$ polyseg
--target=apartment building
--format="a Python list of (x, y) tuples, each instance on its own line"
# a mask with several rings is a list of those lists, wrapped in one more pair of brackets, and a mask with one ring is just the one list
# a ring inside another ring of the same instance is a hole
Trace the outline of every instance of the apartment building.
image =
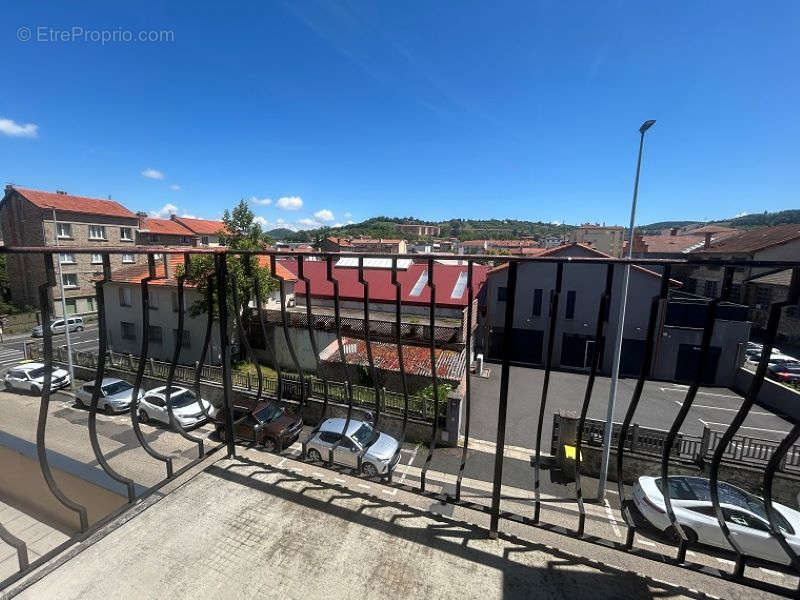
[(137, 244), (144, 246), (197, 246), (198, 237), (194, 233), (173, 219), (164, 219), (144, 217), (140, 217), (139, 228), (137, 239)]
[(418, 224), (414, 223), (412, 224), (396, 224), (395, 227), (400, 232), (414, 236), (418, 238), (427, 237), (435, 237), (441, 235), (441, 227), (436, 225), (424, 224)]
[(609, 226), (594, 224), (583, 224), (570, 232), (568, 238), (570, 242), (584, 244), (613, 257), (620, 257), (622, 253), (625, 231), (623, 227), (619, 226)]
[(366, 238), (347, 238), (327, 237), (320, 242), (320, 250), (324, 252), (355, 252), (389, 254), (405, 254), (409, 251), (406, 241), (402, 239), (398, 239), (380, 238), (376, 239)]
[[(98, 251), (111, 247), (130, 246), (134, 251), (139, 220), (136, 215), (115, 201), (71, 195), (63, 191), (49, 192), (22, 188), (8, 185), (0, 204), (0, 227), (5, 244), (9, 246), (49, 247), (58, 246), (63, 249), (55, 260), (56, 278), (61, 270), (67, 314), (90, 314), (96, 312), (93, 276), (102, 270), (102, 254)], [(41, 256), (8, 255), (8, 278), (15, 284), (11, 286), (12, 301), (21, 306), (39, 306), (38, 287), (46, 281), (45, 266)], [(138, 259), (133, 252), (129, 254), (115, 254), (111, 256), (112, 269), (136, 264)], [(62, 316), (61, 286), (57, 285), (51, 289), (52, 314)], [(78, 254), (70, 251), (70, 247), (97, 247), (98, 254)]]
[(171, 215), (171, 220), (187, 229), (196, 237), (198, 246), (202, 246), (217, 247), (221, 245), (220, 235), (225, 231), (225, 225), (222, 221), (183, 217), (179, 217), (176, 215)]

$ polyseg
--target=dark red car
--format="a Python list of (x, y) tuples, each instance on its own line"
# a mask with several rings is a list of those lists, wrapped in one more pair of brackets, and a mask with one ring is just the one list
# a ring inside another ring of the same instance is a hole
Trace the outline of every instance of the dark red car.
[(768, 368), (770, 377), (775, 380), (784, 383), (800, 383), (800, 363), (796, 364), (780, 364), (772, 365)]
[[(235, 439), (252, 441), (262, 445), (267, 451), (278, 452), (292, 445), (298, 438), (303, 426), (303, 419), (295, 413), (287, 410), (277, 403), (270, 401), (258, 405), (254, 408), (241, 406), (233, 406)], [(215, 423), (217, 433), (222, 440), (226, 440), (226, 434), (223, 411), (221, 409), (216, 416)]]

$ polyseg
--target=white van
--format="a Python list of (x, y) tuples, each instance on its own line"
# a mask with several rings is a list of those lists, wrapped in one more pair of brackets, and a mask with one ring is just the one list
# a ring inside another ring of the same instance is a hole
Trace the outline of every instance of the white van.
[[(65, 320), (62, 318), (52, 320), (49, 326), (50, 330), (53, 334), (61, 334), (65, 332), (65, 327), (69, 327), (70, 332), (84, 330), (84, 322), (82, 317), (75, 316), (77, 317), (67, 317), (65, 326)], [(33, 328), (32, 333), (34, 337), (43, 337), (43, 327), (40, 325)]]

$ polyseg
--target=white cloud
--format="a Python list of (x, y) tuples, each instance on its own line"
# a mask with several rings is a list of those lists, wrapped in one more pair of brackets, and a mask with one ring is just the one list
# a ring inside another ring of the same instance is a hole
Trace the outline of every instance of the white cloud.
[(285, 224), (287, 222), (282, 218), (277, 218), (276, 220), (276, 224), (281, 225)]
[(347, 224), (354, 224), (354, 221), (353, 220), (349, 220), (348, 219)]
[(256, 216), (254, 219), (254, 222), (259, 224), (263, 229), (267, 229), (271, 227), (268, 221), (264, 217), (260, 216)]
[(258, 198), (255, 196), (251, 196), (249, 200), (251, 203), (264, 206), (269, 205), (273, 202), (271, 198)]
[(156, 169), (152, 168), (145, 168), (141, 173), (141, 175), (147, 178), (161, 180), (165, 178), (164, 174), (160, 171)]
[(749, 213), (745, 211), (746, 212), (741, 212), (735, 215), (735, 217), (740, 217), (747, 216)]
[(4, 118), (0, 118), (0, 133), (12, 137), (26, 137), (33, 138), (38, 136), (38, 125), (32, 123), (22, 124), (17, 123), (13, 120)]
[(318, 220), (324, 222), (329, 222), (334, 220), (334, 216), (331, 210), (326, 209), (322, 209), (314, 213), (314, 217)]
[(345, 224), (341, 223), (335, 223), (335, 224), (331, 226), (334, 228), (338, 228), (343, 226)]
[(182, 189), (180, 185), (176, 184), (173, 184), (169, 186), (170, 189), (174, 191), (179, 191)]
[(352, 213), (348, 211), (349, 212), (345, 212), (344, 215), (345, 218), (349, 218), (352, 217)]
[(553, 220), (555, 221), (551, 221), (550, 224), (553, 225), (559, 226), (562, 225), (562, 222), (558, 220)]
[(156, 218), (169, 218), (173, 214), (177, 214), (179, 210), (177, 206), (171, 203), (165, 203), (159, 210), (155, 211), (150, 211), (150, 216)]
[(299, 210), (303, 205), (303, 200), (298, 196), (292, 196), (288, 197), (282, 197), (277, 200), (276, 205), (279, 208), (286, 210)]
[(313, 219), (309, 218), (302, 218), (304, 219), (299, 219), (296, 223), (298, 227), (305, 228), (313, 228), (318, 227), (319, 223)]

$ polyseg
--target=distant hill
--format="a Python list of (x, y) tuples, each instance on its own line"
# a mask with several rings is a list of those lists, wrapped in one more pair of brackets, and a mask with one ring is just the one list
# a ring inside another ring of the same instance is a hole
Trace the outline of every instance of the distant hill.
[(771, 226), (787, 224), (800, 224), (800, 209), (792, 209), (776, 212), (766, 212), (755, 214), (751, 214), (719, 221), (713, 221), (715, 223), (735, 228), (749, 228), (765, 226)]
[(289, 239), (297, 233), (287, 228), (277, 228), (268, 231), (267, 233), (272, 239), (277, 240), (282, 240)]
[(636, 230), (643, 231), (659, 231), (674, 228), (680, 228), (691, 225), (703, 223), (699, 221), (662, 221), (660, 222), (653, 223), (646, 225), (638, 226)]

